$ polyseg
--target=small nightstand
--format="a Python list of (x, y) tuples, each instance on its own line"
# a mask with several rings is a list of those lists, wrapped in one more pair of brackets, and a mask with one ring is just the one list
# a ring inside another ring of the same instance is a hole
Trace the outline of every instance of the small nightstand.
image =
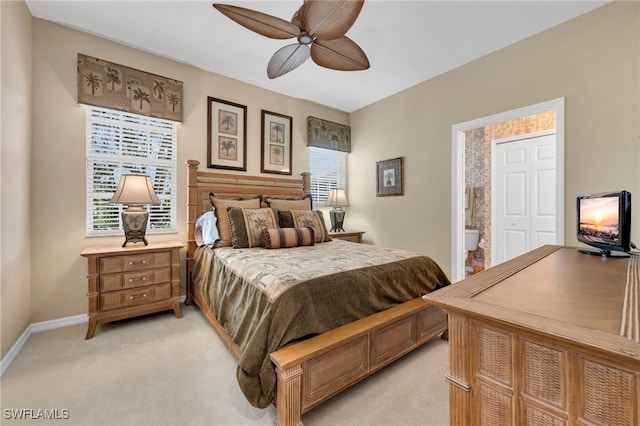
[(347, 230), (343, 232), (328, 232), (331, 238), (343, 240), (358, 243), (362, 243), (362, 235), (365, 231)]
[(97, 325), (126, 318), (172, 309), (178, 318), (182, 317), (180, 306), (180, 260), (179, 251), (185, 245), (179, 242), (164, 242), (137, 246), (122, 247), (118, 246), (91, 246), (84, 249), (80, 255), (88, 259), (88, 308), (89, 322), (86, 339), (92, 338)]

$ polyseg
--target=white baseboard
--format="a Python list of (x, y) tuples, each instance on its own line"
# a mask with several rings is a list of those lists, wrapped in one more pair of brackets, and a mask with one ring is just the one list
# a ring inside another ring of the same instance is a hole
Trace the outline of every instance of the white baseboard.
[(88, 315), (85, 314), (79, 315), (52, 320), (33, 323), (28, 326), (6, 355), (0, 362), (0, 377), (2, 376), (20, 352), (28, 340), (31, 334), (39, 332), (83, 323), (88, 321)]
[(32, 333), (55, 329), (78, 324), (88, 322), (88, 314), (83, 314), (79, 315), (68, 317), (52, 320), (39, 322), (31, 324), (31, 329)]
[[(31, 334), (43, 331), (45, 331), (88, 322), (88, 315), (85, 314), (57, 319), (33, 323), (28, 326), (2, 360), (0, 360), (0, 377), (2, 377), (8, 368), (18, 355), (28, 340)], [(186, 296), (182, 295), (179, 302), (184, 303)]]
[(2, 377), (10, 365), (17, 356), (25, 344), (32, 333), (30, 324), (21, 335), (8, 352), (2, 360), (0, 360), (0, 377)]

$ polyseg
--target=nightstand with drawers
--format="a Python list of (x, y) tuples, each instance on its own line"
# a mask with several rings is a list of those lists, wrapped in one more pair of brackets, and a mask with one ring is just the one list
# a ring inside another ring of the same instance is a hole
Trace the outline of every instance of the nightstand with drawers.
[(86, 339), (92, 338), (97, 325), (126, 318), (172, 309), (178, 318), (182, 317), (180, 306), (180, 249), (185, 245), (179, 242), (163, 242), (146, 245), (124, 247), (114, 246), (93, 246), (85, 248), (80, 255), (88, 259), (88, 310), (89, 322)]
[(346, 230), (341, 232), (329, 232), (330, 237), (334, 239), (338, 239), (358, 243), (362, 243), (362, 235), (365, 233), (362, 231)]

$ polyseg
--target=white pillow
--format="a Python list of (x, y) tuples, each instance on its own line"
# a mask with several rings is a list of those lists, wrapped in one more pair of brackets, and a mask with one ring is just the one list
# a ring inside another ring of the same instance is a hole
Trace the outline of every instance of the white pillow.
[(198, 246), (214, 244), (216, 240), (220, 239), (217, 227), (217, 219), (213, 211), (209, 211), (199, 216), (196, 221), (194, 234), (196, 243)]

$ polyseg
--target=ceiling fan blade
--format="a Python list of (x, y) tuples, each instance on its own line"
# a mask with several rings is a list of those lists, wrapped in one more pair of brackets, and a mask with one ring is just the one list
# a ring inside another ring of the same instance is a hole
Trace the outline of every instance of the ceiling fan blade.
[(275, 52), (268, 64), (267, 71), (268, 76), (271, 80), (289, 72), (298, 67), (308, 59), (310, 55), (310, 51), (308, 46), (303, 44), (292, 44), (284, 47)]
[(366, 55), (360, 47), (348, 37), (345, 36), (338, 39), (332, 40), (322, 40), (316, 39), (312, 45), (311, 50), (311, 57), (315, 63), (326, 68), (346, 71), (365, 70), (369, 68), (370, 64)]
[(325, 40), (337, 39), (345, 35), (357, 18), (364, 4), (364, 0), (343, 0), (339, 1), (315, 0), (305, 0), (301, 8), (297, 11), (292, 20), (300, 29), (317, 38)]
[(300, 36), (300, 30), (296, 25), (284, 20), (273, 16), (249, 9), (225, 4), (214, 3), (213, 7), (237, 23), (257, 33), (270, 38), (279, 39), (286, 39)]

